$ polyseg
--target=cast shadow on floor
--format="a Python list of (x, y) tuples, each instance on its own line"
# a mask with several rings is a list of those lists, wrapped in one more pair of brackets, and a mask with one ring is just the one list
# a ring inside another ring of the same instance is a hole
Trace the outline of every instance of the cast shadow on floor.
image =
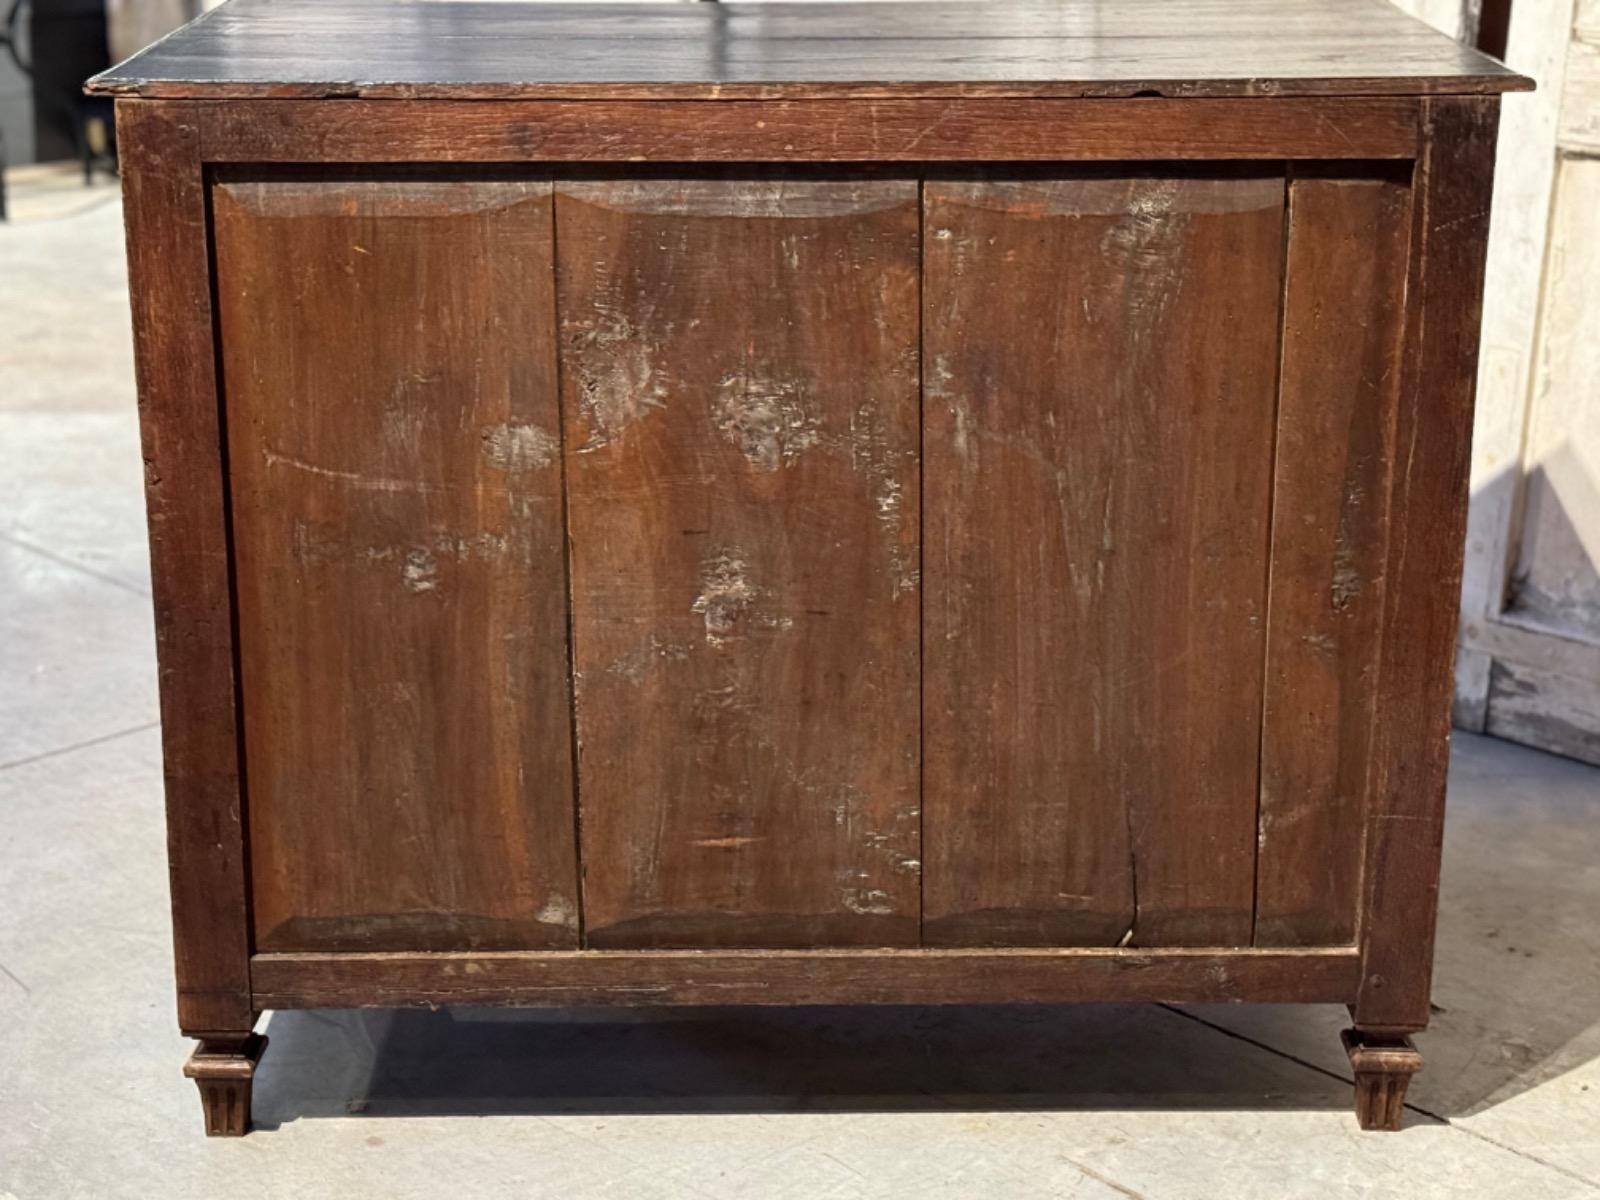
[(475, 1009), (274, 1013), (265, 1029), (272, 1042), (256, 1080), (256, 1124), (264, 1129), (304, 1117), (526, 1114), (765, 1113), (805, 1111), (898, 1111), (1142, 1109), (1350, 1109), (1351, 1085), (1337, 1076), (1262, 1049), (1163, 1006), (1078, 1005), (541, 1011)]

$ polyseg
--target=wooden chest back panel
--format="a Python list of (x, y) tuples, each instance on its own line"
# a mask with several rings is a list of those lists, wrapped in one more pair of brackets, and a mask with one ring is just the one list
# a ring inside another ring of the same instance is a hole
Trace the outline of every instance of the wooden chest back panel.
[(262, 951), (573, 947), (578, 940), (560, 461), (553, 328), (551, 188), (547, 179), (303, 178), (222, 175), (212, 191), (237, 597), (254, 943)]
[(1533, 83), (1421, 26), (1330, 1), (1227, 3), (1229, 36), (1165, 0), (1009, 12), (1018, 27), (1073, 20), (1020, 53), (987, 5), (397, 5), (380, 0), (236, 0), (88, 85), (118, 101), (160, 659), (180, 1023), (191, 1036), (239, 1047), (262, 1007), (363, 1004), (779, 1003), (1136, 1000), (1344, 1001), (1376, 1046), (1426, 1025), (1474, 377), (1498, 95)]
[(926, 185), (925, 837), (925, 932), (934, 944), (1121, 945), (1248, 945), (1251, 931), (1269, 500), (1284, 218), (1283, 174), (1106, 174), (1070, 169), (1050, 175), (932, 179)]
[(911, 177), (750, 176), (592, 179), (557, 183), (563, 405), (567, 437), (586, 943), (594, 947), (915, 945), (919, 922), (918, 703), (918, 183)]
[(1403, 174), (1221, 167), (989, 167), (919, 175), (834, 168), (617, 170), (422, 172), (222, 168), (212, 190), (234, 544), (255, 949), (264, 951), (835, 946), (1309, 946), (1350, 944), (1356, 932), (1410, 202)]

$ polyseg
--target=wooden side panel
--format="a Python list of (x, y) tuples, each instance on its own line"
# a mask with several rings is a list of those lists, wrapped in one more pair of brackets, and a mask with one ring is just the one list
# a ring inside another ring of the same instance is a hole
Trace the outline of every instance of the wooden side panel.
[(1117, 174), (928, 180), (925, 191), (925, 941), (943, 945), (1249, 945), (1251, 927), (1268, 520), (1283, 240), (1283, 175), (1144, 174), (1130, 169)]
[(232, 480), (256, 946), (271, 951), (574, 947), (578, 928), (549, 181), (521, 178), (458, 180), (401, 174), (383, 178), (222, 176), (213, 197)]
[(253, 1025), (248, 976), (249, 937), (234, 687), (234, 666), (222, 439), (215, 372), (204, 180), (196, 130), (178, 105), (122, 101), (118, 114), (142, 441), (144, 454), (160, 689), (179, 1020), (184, 1032), (243, 1032)]
[(1277, 946), (1351, 944), (1356, 936), (1370, 742), (1375, 708), (1395, 406), (1399, 392), (1410, 209), (1407, 179), (1309, 177), (1292, 181), (1269, 599), (1267, 670), (1262, 742), (1256, 945)]
[(918, 216), (915, 180), (748, 175), (666, 179), (594, 178), (557, 184), (557, 221), (571, 540), (584, 898), (588, 944), (599, 947), (892, 945), (916, 942), (919, 911), (918, 708)]
[(1446, 98), (1426, 102), (1425, 149), (1416, 165), (1403, 385), (1397, 420), (1384, 621), (1380, 650), (1378, 710), (1375, 723), (1362, 940), (1364, 975), (1353, 1018), (1363, 1030), (1421, 1030), (1428, 1022), (1448, 758), (1451, 678), (1463, 557), (1473, 405), (1499, 101)]

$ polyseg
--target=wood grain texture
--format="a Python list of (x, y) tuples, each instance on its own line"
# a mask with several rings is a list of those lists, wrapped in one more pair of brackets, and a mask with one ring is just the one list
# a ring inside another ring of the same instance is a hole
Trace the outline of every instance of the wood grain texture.
[(1307, 173), (1291, 183), (1284, 331), (1273, 512), (1267, 663), (1262, 740), (1255, 944), (1262, 946), (1351, 944), (1356, 935), (1383, 600), (1395, 410), (1399, 394), (1410, 215), (1409, 178), (1352, 178)]
[(1531, 84), (1505, 67), (1375, 0), (1026, 0), (1016, 3), (717, 4), (707, 5), (441, 2), (426, 0), (235, 0), (90, 83), (96, 92), (169, 96), (459, 98), (583, 96), (717, 99), (750, 96), (1012, 94), (1053, 96), (1369, 94), (1519, 90)]
[(182, 106), (149, 103), (119, 106), (118, 121), (150, 543), (161, 707), (178, 1008), (183, 1030), (248, 1030), (253, 1023), (248, 981), (249, 925), (235, 702), (235, 669), (221, 426), (215, 376), (205, 194), (198, 135)]
[(931, 944), (1248, 945), (1251, 928), (1268, 515), (1283, 243), (1284, 180), (1281, 174), (1075, 174), (928, 179), (925, 190), (925, 939)]
[(918, 919), (918, 186), (911, 178), (713, 174), (695, 179), (594, 178), (557, 184), (563, 403), (567, 434), (586, 942), (597, 947), (914, 944)]
[(1413, 158), (1417, 147), (1418, 101), (1399, 97), (1328, 100), (1286, 99), (1152, 99), (1081, 102), (1041, 99), (838, 99), (700, 102), (693, 101), (555, 100), (454, 102), (444, 101), (278, 101), (262, 104), (195, 101), (206, 159), (219, 162), (620, 162), (929, 161), (1039, 160), (1043, 161), (1334, 158)]
[(1361, 994), (1352, 1011), (1358, 1028), (1370, 1033), (1419, 1031), (1428, 1021), (1449, 738), (1450, 697), (1468, 491), (1473, 403), (1498, 108), (1495, 102), (1443, 99), (1428, 102), (1427, 147), (1415, 171), (1405, 366), (1396, 435), (1384, 620), (1380, 657), (1362, 932), (1364, 974)]
[(1347, 1002), (1358, 982), (1360, 959), (1354, 950), (1213, 951), (1191, 950), (892, 950), (674, 951), (484, 954), (257, 955), (251, 963), (257, 1002), (271, 1008), (374, 1007), (458, 1004), (522, 1006), (756, 1004), (925, 1004), (1055, 1002)]
[(535, 178), (362, 177), (330, 172), (282, 177), (223, 173), (214, 191), (217, 271), (229, 431), (256, 946), (267, 950), (575, 947), (578, 935), (559, 425), (555, 379), (551, 183)]

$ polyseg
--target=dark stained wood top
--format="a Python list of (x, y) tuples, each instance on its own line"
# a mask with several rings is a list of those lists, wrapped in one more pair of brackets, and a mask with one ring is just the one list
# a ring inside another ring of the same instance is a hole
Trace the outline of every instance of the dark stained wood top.
[(817, 95), (1103, 97), (1152, 93), (1170, 96), (1341, 95), (1480, 93), (1529, 89), (1532, 82), (1378, 0), (1067, 0), (774, 3), (543, 3), (532, 0), (231, 0), (90, 83), (91, 93), (158, 97), (591, 98), (803, 98)]

